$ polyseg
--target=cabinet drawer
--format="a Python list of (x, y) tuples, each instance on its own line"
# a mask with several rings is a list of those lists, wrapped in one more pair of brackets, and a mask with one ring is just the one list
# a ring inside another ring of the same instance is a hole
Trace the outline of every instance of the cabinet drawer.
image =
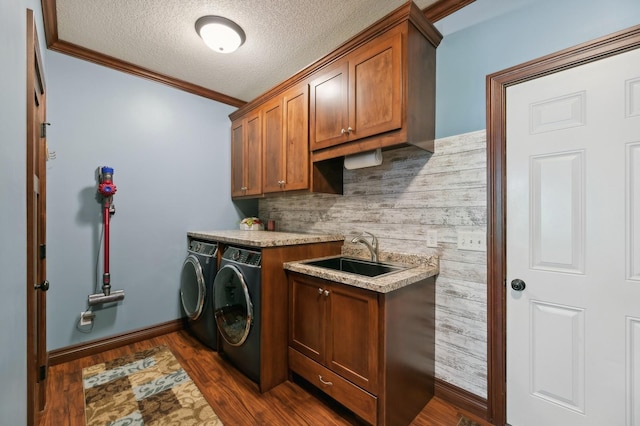
[(371, 424), (376, 424), (377, 420), (377, 398), (369, 393), (319, 364), (289, 347), (289, 368), (293, 371), (301, 376), (321, 390), (352, 411), (363, 419)]

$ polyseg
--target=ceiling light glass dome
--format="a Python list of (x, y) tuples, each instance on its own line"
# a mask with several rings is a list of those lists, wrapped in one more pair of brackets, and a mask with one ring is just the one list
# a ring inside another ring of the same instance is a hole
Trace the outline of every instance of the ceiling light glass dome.
[(196, 31), (210, 49), (220, 53), (230, 53), (238, 49), (244, 42), (246, 38), (245, 34), (241, 27), (231, 20), (218, 16), (205, 16), (198, 19), (195, 24)]

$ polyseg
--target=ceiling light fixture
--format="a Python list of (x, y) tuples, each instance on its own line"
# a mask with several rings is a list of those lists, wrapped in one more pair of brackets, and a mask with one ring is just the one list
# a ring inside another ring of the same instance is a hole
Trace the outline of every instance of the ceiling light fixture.
[(245, 41), (246, 37), (244, 32), (240, 26), (231, 20), (218, 16), (205, 16), (198, 19), (195, 24), (196, 31), (208, 47), (217, 52), (222, 53), (231, 53), (241, 46)]

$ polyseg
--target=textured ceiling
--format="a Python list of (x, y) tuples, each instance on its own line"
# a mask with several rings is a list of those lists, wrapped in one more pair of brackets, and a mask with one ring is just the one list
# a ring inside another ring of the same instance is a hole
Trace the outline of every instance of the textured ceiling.
[[(181, 80), (245, 101), (251, 100), (331, 51), (348, 39), (403, 4), (404, 0), (162, 0), (56, 0), (58, 39), (176, 79)], [(219, 54), (207, 48), (195, 31), (194, 22), (203, 15), (219, 15), (233, 20), (243, 28), (247, 37), (245, 44), (233, 54)], [(436, 2), (436, 0), (415, 0), (416, 5), (422, 9)]]

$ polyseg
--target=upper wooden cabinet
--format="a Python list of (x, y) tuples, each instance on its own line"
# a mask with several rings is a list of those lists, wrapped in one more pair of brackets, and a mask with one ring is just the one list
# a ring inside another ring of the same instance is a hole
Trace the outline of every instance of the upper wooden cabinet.
[[(239, 192), (234, 181), (233, 196), (264, 195), (286, 191), (308, 189), (314, 192), (342, 193), (342, 156), (378, 149), (414, 145), (433, 152), (435, 132), (435, 90), (436, 48), (443, 37), (414, 3), (406, 3), (346, 42), (335, 50), (244, 106), (229, 116), (235, 125), (238, 120), (258, 111), (262, 113), (261, 140), (264, 158), (261, 168), (262, 188), (256, 192), (246, 190)], [(233, 127), (234, 146), (237, 129)]]
[(440, 39), (429, 32), (432, 28), (422, 15), (411, 14), (391, 27), (378, 32), (374, 36), (328, 66), (311, 76), (310, 91), (310, 146), (312, 163), (376, 149), (410, 145), (414, 145), (426, 150), (433, 151), (435, 135), (435, 93), (436, 47)]
[(377, 38), (354, 51), (312, 80), (311, 85), (310, 150), (316, 150), (402, 128), (402, 36), (400, 28), (396, 27), (382, 36)]
[(263, 127), (264, 159), (262, 168), (263, 172), (263, 192), (267, 193), (305, 189), (309, 189), (309, 160), (308, 137), (308, 109), (309, 97), (307, 84), (302, 84), (286, 91), (283, 95), (267, 102), (262, 109), (263, 113)]
[(232, 174), (231, 185), (231, 193), (232, 197), (254, 196), (262, 194), (261, 172), (262, 162), (262, 158), (261, 115), (259, 110), (248, 114), (232, 122), (232, 137), (231, 154), (232, 158), (231, 169)]

